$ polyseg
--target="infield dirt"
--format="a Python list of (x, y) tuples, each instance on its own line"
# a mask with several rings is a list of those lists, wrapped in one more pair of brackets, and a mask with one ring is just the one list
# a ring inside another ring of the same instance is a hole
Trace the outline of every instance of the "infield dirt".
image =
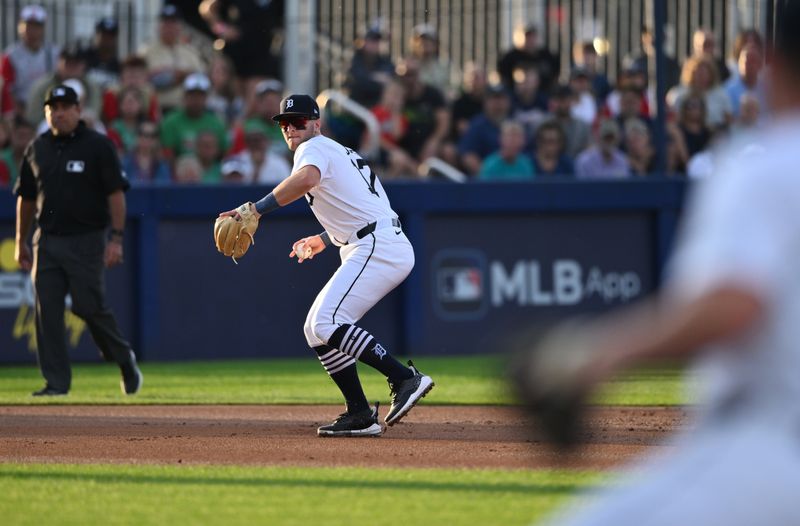
[(333, 406), (90, 406), (54, 405), (50, 406), (0, 406), (0, 462), (199, 464), (418, 467), (529, 469), (546, 468), (609, 469), (668, 447), (669, 437), (688, 423), (690, 411), (682, 408), (650, 407), (597, 407), (590, 412), (582, 446), (569, 455), (561, 454), (540, 440), (539, 434), (518, 408), (486, 406), (420, 406), (378, 438), (317, 438), (316, 427), (333, 419), (341, 409)]

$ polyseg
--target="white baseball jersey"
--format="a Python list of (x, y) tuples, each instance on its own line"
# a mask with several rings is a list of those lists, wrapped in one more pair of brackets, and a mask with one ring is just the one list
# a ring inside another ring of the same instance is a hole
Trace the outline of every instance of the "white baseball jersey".
[(727, 408), (733, 398), (759, 412), (781, 413), (790, 411), (800, 416), (800, 407), (786, 401), (800, 399), (800, 324), (800, 273), (796, 270), (800, 257), (800, 172), (800, 120), (778, 122), (763, 136), (744, 138), (731, 145), (718, 156), (719, 170), (700, 185), (687, 215), (682, 241), (678, 246), (672, 264), (670, 290), (688, 300), (723, 284), (731, 284), (753, 290), (767, 305), (766, 320), (746, 337), (729, 344), (730, 348), (706, 354), (699, 366), (699, 373), (706, 377), (704, 401), (711, 411)]
[(382, 186), (376, 175), (360, 156), (354, 151), (325, 136), (319, 135), (301, 144), (295, 151), (293, 173), (305, 166), (312, 165), (319, 169), (321, 177), (320, 182), (306, 197), (315, 216), (337, 245), (344, 245), (352, 234), (371, 222), (384, 218), (396, 218), (397, 214), (392, 209)]
[(663, 526), (681, 524), (741, 526), (756, 524), (800, 524), (800, 509), (795, 502), (800, 492), (800, 333), (800, 181), (800, 117), (774, 123), (768, 132), (730, 146), (719, 157), (719, 169), (696, 189), (672, 264), (668, 291), (687, 301), (722, 285), (732, 285), (753, 291), (766, 304), (766, 314), (749, 333), (728, 344), (726, 349), (709, 349), (696, 368), (696, 381), (704, 388), (696, 428), (680, 437), (672, 454), (651, 464), (620, 489), (614, 491), (566, 524), (575, 525), (634, 525)]
[[(415, 259), (412, 246), (399, 226), (396, 213), (392, 210), (387, 196), (377, 176), (357, 153), (324, 136), (319, 135), (304, 142), (296, 149), (293, 173), (305, 166), (312, 165), (319, 169), (321, 176), (319, 184), (308, 193), (306, 197), (314, 214), (336, 244), (340, 246), (341, 265), (317, 296), (309, 312), (304, 328), (307, 343), (313, 348), (326, 343), (337, 328), (343, 324), (354, 324), (381, 299), (405, 279), (413, 267)], [(374, 231), (360, 238), (355, 234), (373, 221), (376, 225)], [(355, 361), (351, 358), (339, 364), (344, 366)]]

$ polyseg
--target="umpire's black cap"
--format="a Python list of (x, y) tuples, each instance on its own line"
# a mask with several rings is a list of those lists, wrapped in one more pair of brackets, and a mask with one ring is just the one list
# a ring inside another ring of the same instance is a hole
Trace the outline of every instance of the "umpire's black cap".
[(66, 85), (59, 84), (53, 87), (47, 92), (44, 103), (45, 106), (58, 102), (63, 102), (71, 105), (75, 105), (79, 104), (79, 99), (78, 95), (74, 89)]
[(320, 118), (320, 112), (319, 107), (315, 100), (310, 95), (302, 95), (294, 94), (286, 97), (280, 102), (280, 113), (272, 117), (273, 120), (278, 121), (286, 117), (301, 116), (312, 120)]

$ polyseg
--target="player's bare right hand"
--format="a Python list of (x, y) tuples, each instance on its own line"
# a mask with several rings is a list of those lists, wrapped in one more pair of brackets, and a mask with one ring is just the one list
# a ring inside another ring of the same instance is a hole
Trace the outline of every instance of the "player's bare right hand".
[(293, 243), (289, 257), (295, 257), (298, 259), (298, 263), (302, 263), (306, 259), (313, 259), (313, 257), (323, 251), (326, 247), (323, 241), (319, 235), (315, 235), (309, 237), (303, 238)]

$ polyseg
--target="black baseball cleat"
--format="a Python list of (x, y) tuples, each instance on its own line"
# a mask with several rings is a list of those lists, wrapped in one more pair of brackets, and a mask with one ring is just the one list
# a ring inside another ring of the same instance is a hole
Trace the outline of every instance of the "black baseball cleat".
[(143, 383), (143, 376), (139, 368), (133, 351), (131, 349), (130, 354), (130, 362), (126, 364), (120, 365), (121, 375), (122, 376), (120, 384), (123, 394), (130, 395), (136, 394), (140, 390)]
[(48, 384), (43, 388), (32, 393), (32, 396), (38, 397), (45, 396), (63, 396), (68, 394), (68, 390), (54, 388)]
[(407, 362), (413, 374), (411, 378), (395, 384), (388, 380), (392, 398), (392, 404), (389, 411), (384, 420), (387, 426), (391, 426), (400, 421), (435, 385), (432, 378), (419, 372), (413, 365), (411, 361)]
[(341, 414), (332, 424), (319, 427), (317, 431), (319, 437), (370, 437), (381, 436), (383, 429), (378, 421), (378, 410), (379, 404), (376, 402), (374, 409), (370, 408), (351, 414), (347, 412)]

